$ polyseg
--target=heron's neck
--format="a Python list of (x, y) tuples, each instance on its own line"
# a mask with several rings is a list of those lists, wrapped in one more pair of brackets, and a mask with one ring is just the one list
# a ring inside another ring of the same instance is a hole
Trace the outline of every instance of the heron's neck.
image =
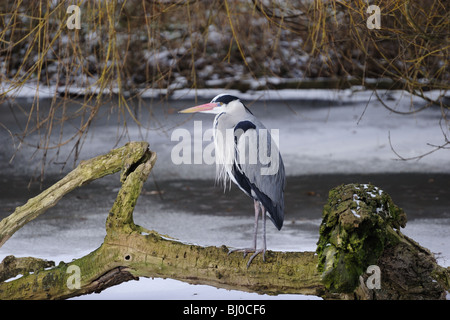
[(233, 110), (229, 110), (216, 115), (214, 122), (217, 124), (220, 121), (225, 121), (227, 129), (228, 128), (233, 128), (239, 122), (245, 119), (248, 119), (249, 115), (249, 114), (244, 107), (240, 108), (234, 108)]

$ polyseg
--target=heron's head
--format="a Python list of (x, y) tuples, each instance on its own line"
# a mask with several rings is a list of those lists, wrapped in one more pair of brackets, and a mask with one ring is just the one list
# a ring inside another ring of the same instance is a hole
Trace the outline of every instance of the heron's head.
[(228, 111), (230, 109), (236, 106), (236, 102), (243, 106), (243, 105), (237, 97), (231, 95), (225, 94), (220, 94), (213, 98), (210, 103), (208, 103), (193, 107), (179, 111), (181, 113), (193, 113), (197, 112), (206, 113), (217, 114)]

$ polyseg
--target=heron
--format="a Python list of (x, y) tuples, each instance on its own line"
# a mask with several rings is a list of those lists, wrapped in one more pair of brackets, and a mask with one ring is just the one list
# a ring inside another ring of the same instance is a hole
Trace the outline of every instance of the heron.
[[(272, 136), (260, 120), (259, 121), (238, 97), (228, 94), (219, 94), (208, 103), (182, 110), (180, 113), (205, 113), (216, 114), (213, 124), (213, 133), (216, 161), (216, 180), (223, 183), (225, 189), (232, 182), (238, 186), (246, 195), (253, 199), (254, 205), (254, 215), (253, 242), (251, 247), (240, 249), (230, 249), (229, 253), (237, 251), (244, 252), (244, 259), (249, 253), (253, 253), (247, 263), (247, 268), (258, 254), (262, 254), (264, 263), (267, 248), (266, 237), (266, 215), (270, 219), (278, 230), (282, 229), (284, 218), (284, 191), (286, 183), (284, 166), (280, 152)], [(263, 226), (263, 248), (257, 249), (258, 222), (261, 215)]]

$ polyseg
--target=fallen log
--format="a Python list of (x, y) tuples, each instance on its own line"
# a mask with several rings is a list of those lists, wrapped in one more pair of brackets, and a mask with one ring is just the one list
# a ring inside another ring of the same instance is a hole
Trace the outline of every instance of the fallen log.
[[(182, 242), (137, 225), (133, 222), (133, 211), (142, 188), (156, 160), (156, 154), (150, 151), (146, 142), (132, 142), (105, 155), (83, 162), (63, 179), (33, 199), (0, 222), (0, 244), (4, 243), (14, 232), (53, 205), (65, 194), (77, 187), (95, 179), (121, 170), (122, 186), (106, 219), (106, 234), (103, 244), (97, 249), (85, 256), (67, 263), (62, 262), (56, 266), (51, 262), (33, 258), (6, 257), (0, 265), (0, 299), (62, 299), (101, 291), (114, 285), (141, 277), (171, 278), (194, 284), (205, 284), (223, 288), (270, 294), (291, 293), (313, 295), (331, 299), (444, 298), (450, 279), (450, 271), (437, 265), (431, 253), (393, 229), (406, 224), (406, 217), (400, 209), (396, 208), (389, 196), (385, 195), (377, 201), (360, 194), (359, 204), (355, 206), (353, 194), (361, 185), (341, 186), (330, 191), (329, 203), (325, 206), (317, 252), (266, 252), (266, 263), (257, 257), (248, 268), (240, 252), (229, 254), (226, 246), (217, 247), (213, 246), (205, 247)], [(404, 277), (406, 282), (417, 281), (417, 286), (404, 288), (404, 283), (397, 281), (405, 271), (410, 272), (410, 263), (426, 268), (428, 276), (421, 276), (420, 280)], [(369, 265), (377, 265), (381, 270), (381, 289), (367, 287), (369, 276), (364, 272)], [(394, 208), (392, 217), (384, 219), (377, 209), (380, 201)], [(392, 269), (392, 262), (403, 258), (409, 249), (412, 253), (398, 269)], [(355, 213), (362, 218), (360, 222), (352, 211), (364, 206), (366, 211)], [(374, 252), (364, 255), (367, 259), (357, 259), (364, 250)], [(351, 272), (343, 273), (342, 260)], [(372, 250), (371, 243), (378, 243), (377, 250)], [(371, 221), (373, 228), (366, 228)], [(24, 276), (10, 280), (20, 274)]]

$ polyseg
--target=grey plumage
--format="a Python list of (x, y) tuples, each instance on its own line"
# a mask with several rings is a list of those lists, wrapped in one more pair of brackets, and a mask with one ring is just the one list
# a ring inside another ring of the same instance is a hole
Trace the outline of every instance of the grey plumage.
[[(265, 232), (265, 211), (278, 230), (282, 228), (284, 217), (284, 190), (286, 185), (284, 164), (274, 139), (266, 128), (237, 97), (225, 94), (217, 95), (209, 104), (183, 110), (184, 113), (193, 112), (200, 112), (216, 114), (213, 125), (217, 171), (216, 179), (222, 182), (225, 188), (232, 181), (246, 194), (255, 200), (255, 219), (254, 248), (243, 249), (245, 255), (249, 252), (255, 252), (248, 262), (248, 266), (258, 253), (265, 253), (266, 249)], [(256, 251), (256, 237), (259, 214), (259, 208), (261, 209), (264, 223), (264, 249)]]

